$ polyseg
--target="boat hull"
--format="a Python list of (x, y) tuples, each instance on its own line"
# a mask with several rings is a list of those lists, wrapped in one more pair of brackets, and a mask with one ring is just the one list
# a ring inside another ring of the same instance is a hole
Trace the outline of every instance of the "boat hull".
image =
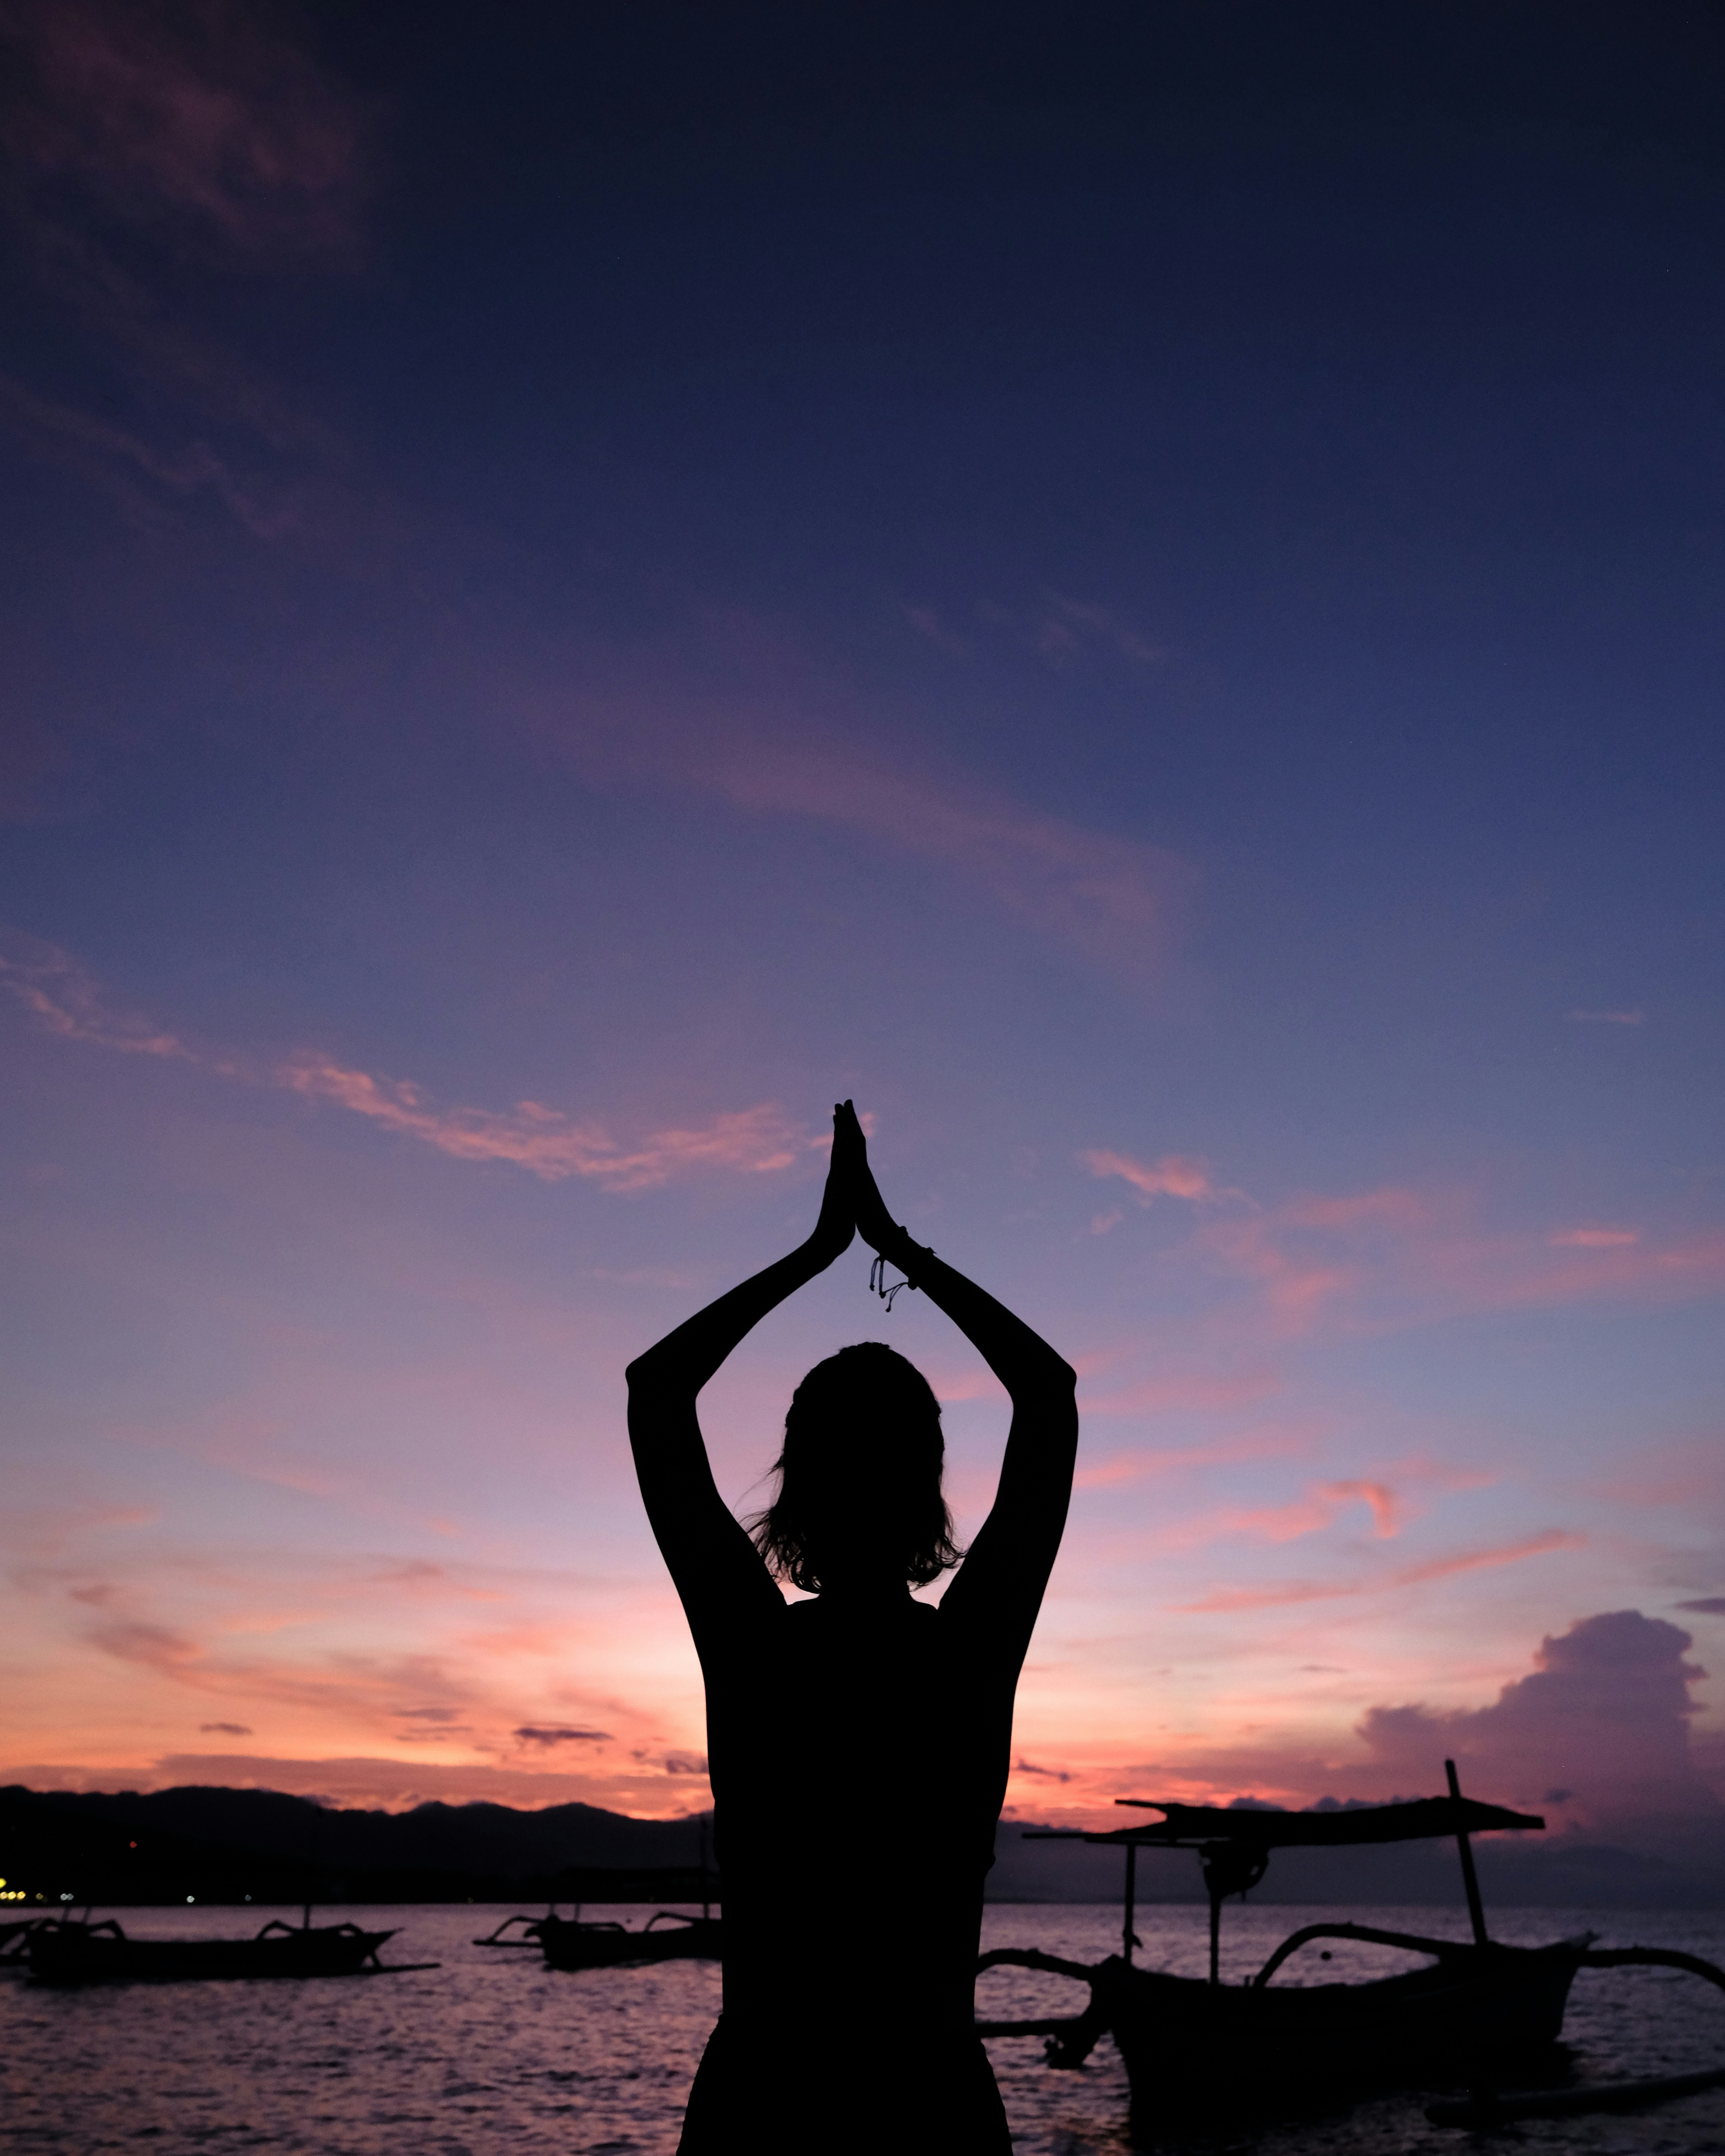
[(1093, 1972), (1091, 2015), (1110, 2029), (1128, 2071), (1134, 2131), (1205, 2107), (1273, 2108), (1300, 2096), (1350, 2087), (1404, 2086), (1466, 2080), (1494, 2063), (1559, 2040), (1568, 1991), (1584, 1949), (1579, 1941), (1531, 1949), (1496, 1946), (1445, 1954), (1438, 1965), (1369, 1982), (1311, 1985), (1223, 1986), (1132, 1968), (1114, 1956)]
[(28, 1967), (37, 1980), (58, 1985), (127, 1980), (150, 1982), (318, 1977), (357, 1974), (368, 1963), (375, 1967), (377, 1951), (393, 1931), (367, 1932), (352, 1925), (269, 1929), (254, 1938), (183, 1940), (129, 1938), (116, 1926), (68, 1923), (44, 1925), (28, 1942)]
[(634, 1931), (615, 1926), (584, 1924), (552, 1916), (539, 1920), (535, 1928), (548, 1966), (561, 1969), (583, 1969), (679, 1958), (721, 1958), (722, 1920), (716, 1918), (699, 1918)]

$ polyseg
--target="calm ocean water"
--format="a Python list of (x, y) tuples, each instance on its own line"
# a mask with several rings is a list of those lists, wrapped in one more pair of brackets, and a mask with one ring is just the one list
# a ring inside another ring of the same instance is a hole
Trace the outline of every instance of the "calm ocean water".
[[(719, 2004), (719, 1972), (704, 1963), (567, 1974), (546, 1971), (535, 1954), (482, 1950), (470, 1943), (504, 1912), (439, 1906), (339, 1914), (400, 1928), (386, 1955), (397, 1960), (441, 1959), (438, 1970), (365, 1980), (134, 1986), (59, 1994), (0, 1976), (0, 2126), (18, 2151), (116, 2149), (315, 2152), (322, 2156), (672, 2156), (690, 2079)], [(1430, 2127), (1414, 2096), (1381, 2099), (1292, 2126), (1178, 2143), (1198, 2156), (1413, 2156), (1497, 2148), (1608, 2156), (1725, 2156), (1725, 2090), (1637, 2114), (1524, 2123), (1489, 2139)], [(1725, 1994), (1670, 1971), (1583, 1972), (1574, 1993), (1565, 2034), (1584, 2078), (1682, 2071), (1725, 2062)], [(1125, 2074), (1106, 2039), (1082, 2073), (1050, 2072), (1036, 2041), (1010, 2039), (990, 2045), (1020, 2156), (1124, 2156)], [(1498, 1937), (1528, 1944), (1594, 1928), (1605, 1944), (1673, 1945), (1725, 1963), (1725, 1913), (1499, 1912), (1492, 1916)], [(1432, 1910), (1355, 1912), (1232, 1905), (1224, 1917), (1224, 1976), (1239, 1981), (1293, 1928), (1331, 1915), (1463, 1938), (1465, 1917)], [(986, 1912), (984, 1946), (1023, 1945), (1088, 1960), (1113, 1948), (1118, 1917), (1106, 1907), (999, 1905)], [(1205, 1967), (1204, 1912), (1156, 1906), (1140, 1911), (1144, 1963), (1198, 1975)], [(981, 2010), (999, 2017), (1076, 2010), (1086, 1994), (1062, 1979), (999, 1970), (980, 1979)], [(239, 1933), (250, 1928), (234, 1911), (122, 1912), (136, 1934)], [(1326, 1979), (1408, 1966), (1405, 1957), (1337, 1943)]]

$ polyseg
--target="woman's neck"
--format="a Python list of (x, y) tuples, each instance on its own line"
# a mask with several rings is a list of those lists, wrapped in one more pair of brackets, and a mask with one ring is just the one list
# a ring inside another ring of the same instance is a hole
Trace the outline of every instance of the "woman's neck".
[(849, 1607), (867, 1604), (896, 1604), (909, 1599), (909, 1584), (901, 1575), (864, 1573), (842, 1573), (835, 1579), (823, 1582), (819, 1599), (831, 1605)]

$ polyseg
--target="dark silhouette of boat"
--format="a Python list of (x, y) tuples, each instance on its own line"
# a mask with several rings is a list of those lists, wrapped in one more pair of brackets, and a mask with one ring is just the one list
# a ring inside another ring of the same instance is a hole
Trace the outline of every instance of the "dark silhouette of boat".
[(115, 1919), (96, 1922), (69, 1918), (47, 1920), (32, 1932), (26, 1945), (30, 1974), (39, 1981), (61, 1985), (117, 1980), (177, 1981), (205, 1979), (300, 1978), (393, 1973), (436, 1967), (436, 1964), (384, 1965), (377, 1953), (395, 1931), (367, 1931), (352, 1923), (290, 1926), (279, 1919), (270, 1921), (254, 1938), (182, 1939), (130, 1937)]
[[(1117, 1800), (1162, 1813), (1159, 1821), (1070, 1837), (1124, 1848), (1127, 1884), (1122, 1953), (1091, 1965), (1026, 1949), (999, 1949), (981, 1956), (978, 1972), (1004, 1964), (1050, 1971), (1087, 1983), (1091, 2002), (1081, 2015), (1021, 2021), (978, 2020), (981, 2035), (1041, 2035), (1050, 2066), (1080, 2067), (1104, 2033), (1111, 2035), (1128, 2072), (1133, 2136), (1219, 2112), (1275, 2112), (1313, 2099), (1376, 2087), (1461, 2085), (1470, 2089), (1467, 2123), (1491, 2123), (1502, 2075), (1558, 2043), (1572, 1980), (1582, 1967), (1644, 1964), (1681, 1968), (1725, 1986), (1725, 1974), (1696, 1957), (1650, 1948), (1594, 1951), (1591, 1933), (1528, 1948), (1489, 1938), (1469, 1840), (1474, 1832), (1543, 1830), (1543, 1820), (1463, 1798), (1450, 1761), (1448, 1796), (1385, 1805), (1302, 1812), (1215, 1809), (1136, 1799)], [(1473, 1938), (1452, 1941), (1349, 1922), (1308, 1924), (1293, 1933), (1244, 1985), (1223, 1985), (1218, 1965), (1221, 1902), (1259, 1883), (1277, 1846), (1341, 1847), (1452, 1835), (1458, 1845)], [(1142, 1845), (1192, 1849), (1200, 1858), (1211, 1910), (1208, 1981), (1133, 1966), (1136, 1852)], [(1326, 1939), (1368, 1942), (1426, 1956), (1432, 1965), (1354, 1983), (1271, 1984), (1284, 1964), (1311, 1943)], [(1516, 2098), (1516, 2116), (1534, 2116), (1542, 2100), (1568, 2111), (1682, 2092), (1651, 2082), (1615, 2085), (1596, 2106), (1565, 2090)]]
[(709, 1916), (699, 1917), (659, 1911), (638, 1931), (617, 1922), (567, 1920), (552, 1916), (538, 1921), (538, 1937), (548, 1967), (562, 1969), (582, 1969), (678, 1958), (721, 1958), (723, 1922)]
[[(707, 1866), (706, 1817), (701, 1818), (699, 1866), (624, 1869), (571, 1868), (559, 1876), (574, 1906), (572, 1917), (558, 1917), (554, 1902), (543, 1917), (511, 1916), (474, 1944), (506, 1948), (532, 1948), (542, 1951), (547, 1965), (558, 1969), (585, 1969), (681, 1958), (722, 1958), (723, 1926), (711, 1912), (717, 1879)], [(583, 1901), (612, 1903), (660, 1897), (701, 1902), (701, 1917), (661, 1907), (637, 1929), (614, 1920), (582, 1920)]]
[(23, 1967), (26, 1964), (29, 1937), (44, 1922), (50, 1920), (38, 1916), (0, 1922), (0, 1967)]
[(548, 1967), (562, 1969), (584, 1969), (680, 1958), (722, 1958), (723, 1922), (712, 1916), (709, 1902), (700, 1917), (661, 1909), (636, 1929), (615, 1920), (582, 1920), (578, 1903), (574, 1916), (565, 1919), (551, 1909), (543, 1917), (512, 1916), (503, 1920), (490, 1934), (475, 1941), (475, 1945), (538, 1948)]

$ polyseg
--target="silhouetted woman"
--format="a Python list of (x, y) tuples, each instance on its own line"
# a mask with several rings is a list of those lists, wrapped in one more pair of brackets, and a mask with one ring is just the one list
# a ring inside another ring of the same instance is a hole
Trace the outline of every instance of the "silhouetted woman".
[[(808, 1242), (690, 1319), (629, 1367), (629, 1427), (650, 1522), (686, 1610), (704, 1673), (726, 1938), (723, 2012), (696, 2074), (680, 2146), (685, 2156), (780, 2143), (794, 2150), (1009, 2156), (1005, 2115), (972, 2018), (983, 1888), (1008, 1777), (1014, 1687), (1065, 1523), (1077, 1436), (1073, 1372), (1029, 1327), (891, 1222), (869, 1169), (861, 1127), (848, 1101), (835, 1111), (833, 1158), (819, 1220)], [(995, 1504), (937, 1609), (910, 1596), (958, 1559), (940, 1485), (943, 1450), (937, 1400), (914, 1365), (880, 1343), (847, 1348), (808, 1373), (788, 1411), (777, 1497), (751, 1538), (719, 1497), (696, 1414), (696, 1395), (756, 1322), (843, 1253), (855, 1230), (956, 1322), (1009, 1391), (1014, 1412)], [(788, 1605), (773, 1575), (816, 1594)]]

